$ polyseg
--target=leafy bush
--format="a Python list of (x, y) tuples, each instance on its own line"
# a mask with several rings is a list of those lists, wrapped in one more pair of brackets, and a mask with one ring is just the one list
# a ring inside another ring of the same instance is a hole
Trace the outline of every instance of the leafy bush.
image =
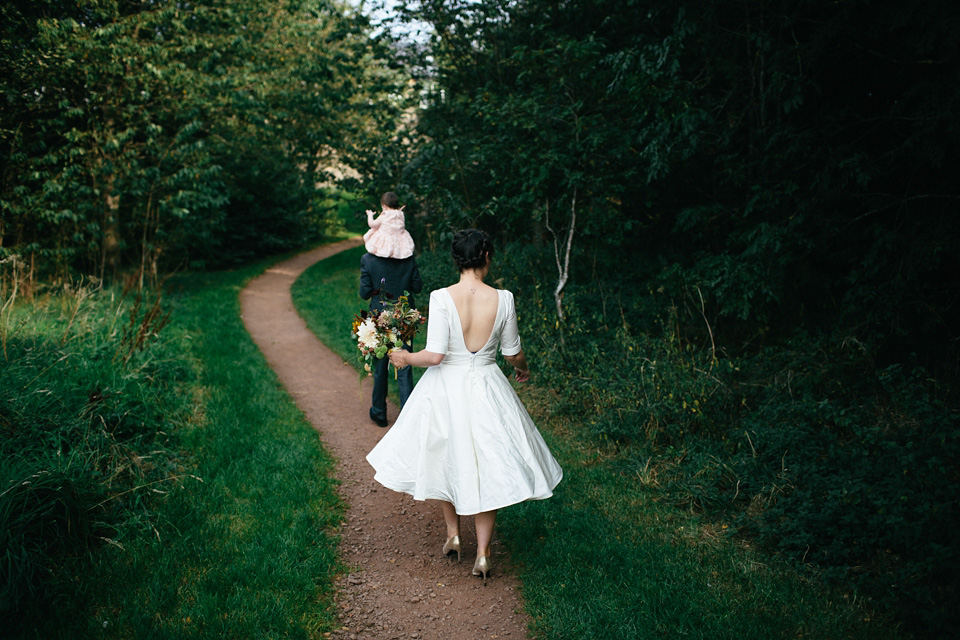
[(959, 416), (934, 395), (936, 390), (919, 369), (909, 371), (897, 364), (876, 371), (862, 353), (827, 347), (828, 342), (806, 339), (778, 352), (764, 351), (752, 365), (773, 380), (750, 401), (757, 408), (745, 414), (740, 429), (752, 437), (750, 457), (741, 445), (739, 454), (755, 488), (754, 508), (739, 513), (736, 518), (743, 531), (759, 536), (790, 559), (818, 567), (828, 576), (843, 577), (878, 599), (896, 604), (900, 614), (914, 628), (941, 633), (955, 626), (960, 605), (956, 568), (960, 563), (960, 548), (953, 533), (960, 517), (957, 492), (960, 452)]
[[(665, 498), (728, 524), (726, 530), (763, 543), (770, 551), (785, 556), (804, 569), (867, 594), (918, 633), (941, 634), (957, 623), (960, 547), (952, 533), (960, 519), (958, 500), (960, 445), (959, 413), (942, 398), (945, 394), (916, 365), (877, 365), (876, 348), (863, 338), (797, 332), (788, 339), (765, 338), (766, 346), (732, 351), (715, 332), (723, 314), (710, 305), (721, 305), (683, 282), (675, 265), (652, 271), (649, 264), (611, 265), (617, 272), (604, 271), (601, 260), (579, 260), (596, 266), (591, 283), (570, 285), (563, 303), (568, 316), (562, 326), (557, 322), (553, 298), (554, 267), (552, 248), (513, 244), (499, 253), (490, 279), (516, 293), (521, 334), (538, 383), (554, 389), (552, 410), (582, 419), (584, 438), (612, 444), (621, 452), (623, 480), (659, 485)], [(420, 259), (426, 273), (440, 269), (439, 260), (427, 255)]]

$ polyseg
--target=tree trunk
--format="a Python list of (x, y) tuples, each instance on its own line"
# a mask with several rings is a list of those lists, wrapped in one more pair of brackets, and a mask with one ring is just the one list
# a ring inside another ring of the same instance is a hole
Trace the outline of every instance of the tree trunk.
[(545, 222), (547, 229), (552, 233), (554, 240), (554, 250), (558, 273), (558, 279), (554, 294), (558, 320), (562, 323), (565, 318), (562, 305), (564, 290), (569, 278), (571, 249), (576, 227), (577, 188), (574, 186), (571, 202), (571, 214), (569, 226), (562, 251), (563, 255), (561, 260), (561, 249), (558, 235), (549, 224), (549, 201), (546, 208)]
[(112, 174), (108, 179), (105, 191), (104, 206), (102, 253), (101, 272), (101, 280), (105, 277), (105, 270), (112, 276), (116, 274), (119, 264), (120, 241), (119, 196), (112, 193), (114, 177)]

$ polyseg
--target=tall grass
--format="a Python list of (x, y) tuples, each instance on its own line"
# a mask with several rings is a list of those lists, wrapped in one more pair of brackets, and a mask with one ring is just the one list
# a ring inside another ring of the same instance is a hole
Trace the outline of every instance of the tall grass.
[[(76, 298), (50, 299), (44, 307), (17, 306), (7, 347), (16, 346), (18, 357), (4, 362), (0, 415), (4, 452), (0, 519), (21, 513), (41, 495), (52, 495), (5, 543), (7, 556), (20, 564), (19, 595), (5, 631), (10, 637), (197, 638), (314, 638), (334, 627), (333, 578), (337, 571), (336, 528), (343, 513), (332, 476), (333, 465), (317, 436), (282, 388), (242, 325), (237, 294), (245, 282), (268, 266), (262, 262), (239, 271), (184, 276), (168, 283), (164, 309), (171, 312), (170, 321), (153, 339), (137, 345), (139, 332), (124, 331), (134, 300), (121, 303), (104, 291), (84, 302), (63, 345), (59, 344)], [(64, 541), (61, 547), (33, 544), (37, 540)], [(35, 442), (33, 458), (25, 452), (25, 442)], [(141, 323), (150, 305), (140, 304)]]
[(25, 619), (24, 610), (47, 608), (83, 588), (73, 569), (82, 565), (86, 557), (107, 545), (120, 549), (131, 539), (155, 533), (160, 523), (154, 508), (157, 497), (172, 491), (183, 478), (178, 451), (170, 446), (172, 434), (191, 412), (185, 391), (194, 376), (191, 368), (180, 359), (175, 340), (158, 333), (164, 323), (159, 297), (148, 301), (138, 294), (124, 297), (117, 291), (82, 287), (43, 296), (32, 303), (9, 302), (2, 322), (6, 349), (0, 363), (0, 615), (9, 620)]
[[(852, 592), (848, 593), (799, 574), (785, 562), (735, 538), (729, 528), (711, 522), (676, 504), (657, 484), (655, 475), (617, 447), (594, 436), (596, 432), (586, 427), (592, 416), (558, 415), (555, 410), (560, 394), (553, 390), (528, 386), (520, 390), (546, 440), (566, 472), (554, 497), (547, 501), (526, 503), (502, 510), (498, 518), (498, 537), (518, 564), (526, 607), (532, 618), (533, 637), (548, 639), (630, 639), (652, 637), (735, 638), (895, 638), (898, 633)], [(344, 256), (341, 260), (326, 260), (309, 269), (294, 286), (321, 294), (329, 304), (304, 304), (305, 298), (295, 296), (295, 303), (311, 328), (346, 360), (353, 356), (354, 344), (340, 336), (344, 323), (334, 301), (355, 297), (358, 258)], [(449, 284), (451, 275), (443, 255), (420, 256), (426, 291)], [(537, 341), (529, 339), (527, 348), (535, 348)]]

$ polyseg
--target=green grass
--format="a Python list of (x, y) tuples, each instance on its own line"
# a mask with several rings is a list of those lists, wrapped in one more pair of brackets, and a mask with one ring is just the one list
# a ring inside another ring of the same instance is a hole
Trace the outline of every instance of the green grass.
[[(332, 459), (323, 451), (317, 435), (282, 388), (240, 321), (238, 294), (243, 285), (267, 266), (265, 262), (237, 271), (180, 277), (166, 288), (173, 321), (159, 333), (164, 350), (147, 349), (137, 358), (156, 361), (123, 396), (140, 394), (162, 417), (163, 438), (151, 438), (148, 449), (139, 453), (168, 461), (167, 473), (178, 479), (160, 485), (168, 491), (164, 495), (135, 490), (127, 496), (149, 495), (144, 524), (119, 526), (113, 536), (119, 546), (97, 543), (60, 558), (45, 597), (20, 612), (16, 637), (189, 638), (315, 638), (335, 627), (333, 578), (340, 569), (336, 554), (336, 529), (342, 517), (342, 506), (336, 493)], [(68, 314), (62, 312), (37, 341), (50, 344), (52, 362), (59, 356), (55, 347)], [(36, 384), (40, 389), (65, 372), (62, 366), (50, 368)], [(94, 325), (113, 322), (110, 315), (98, 312), (83, 320)], [(148, 394), (150, 388), (163, 384), (173, 392), (157, 397)], [(74, 386), (89, 391), (91, 381), (81, 378)], [(48, 401), (64, 405), (63, 397)], [(112, 380), (130, 375), (121, 371)]]
[[(640, 472), (626, 473), (615, 451), (596, 443), (576, 422), (551, 416), (552, 391), (530, 387), (520, 392), (566, 475), (551, 500), (526, 503), (502, 510), (498, 516), (498, 538), (518, 564), (526, 608), (533, 620), (531, 633), (538, 639), (605, 640), (665, 637), (760, 639), (775, 638), (897, 638), (896, 630), (874, 615), (862, 599), (802, 576), (784, 562), (726, 534), (727, 530), (667, 503), (653, 479)], [(350, 301), (356, 299), (357, 269), (362, 248), (311, 267), (294, 285), (295, 303), (311, 329), (346, 360), (352, 357), (355, 345), (343, 329)], [(447, 283), (425, 282), (425, 290)]]
[(522, 504), (504, 511), (499, 521), (501, 536), (522, 569), (523, 592), (538, 638), (617, 639), (670, 636), (701, 638), (873, 638), (896, 636), (851, 594), (845, 594), (797, 574), (789, 565), (725, 534), (727, 529), (664, 503), (657, 487), (646, 485), (641, 475), (623, 475), (614, 455), (577, 436), (575, 424), (553, 421), (538, 410), (537, 389), (524, 395), (553, 452), (565, 469), (565, 477), (551, 501)]
[(366, 250), (361, 246), (337, 254), (312, 266), (297, 279), (291, 289), (294, 304), (312, 332), (325, 344), (350, 363), (356, 365), (356, 340), (350, 336), (351, 323), (354, 317), (360, 310), (368, 308), (368, 302), (359, 297), (359, 278), (360, 258)]
[(163, 316), (150, 313), (160, 307), (135, 295), (124, 299), (117, 291), (83, 287), (77, 290), (43, 295), (30, 302), (8, 300), (0, 321), (0, 496), (0, 627), (16, 631), (21, 622), (48, 617), (45, 608), (63, 609), (62, 602), (75, 603), (85, 584), (77, 575), (87, 569), (86, 558), (107, 543), (121, 545), (140, 535), (151, 535), (156, 525), (155, 497), (172, 488), (180, 478), (178, 450), (170, 446), (170, 433), (190, 416), (190, 405), (182, 391), (192, 380), (192, 370), (181, 362), (170, 334), (146, 338), (164, 325)]

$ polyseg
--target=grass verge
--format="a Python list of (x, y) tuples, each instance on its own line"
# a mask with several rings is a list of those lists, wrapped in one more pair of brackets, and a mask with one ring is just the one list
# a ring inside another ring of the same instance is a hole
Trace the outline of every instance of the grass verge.
[[(322, 449), (317, 435), (282, 388), (241, 323), (238, 296), (240, 288), (268, 265), (262, 262), (237, 271), (183, 276), (167, 286), (172, 321), (160, 334), (166, 350), (123, 396), (167, 384), (166, 406), (153, 406), (162, 415), (171, 412), (162, 424), (163, 438), (152, 438), (138, 457), (154, 456), (168, 461), (166, 493), (150, 496), (148, 526), (110, 525), (113, 544), (90, 544), (63, 556), (44, 599), (20, 608), (16, 637), (189, 638), (316, 638), (335, 627), (333, 577), (339, 569), (336, 554), (336, 529), (343, 512), (336, 492), (332, 460)], [(60, 357), (55, 347), (65, 326), (55, 322), (48, 332), (52, 361)], [(74, 386), (86, 393), (105, 375), (100, 372), (91, 378), (78, 378)], [(44, 388), (65, 372), (52, 367), (34, 384)], [(108, 315), (97, 311), (84, 320), (94, 325), (112, 321)], [(172, 368), (182, 372), (172, 382), (161, 375)], [(85, 420), (91, 434), (98, 434), (99, 421)], [(93, 327), (92, 334), (109, 333), (109, 327)], [(136, 357), (150, 359), (150, 347)], [(109, 379), (124, 380), (122, 371)]]
[[(360, 258), (365, 252), (365, 248), (361, 246), (342, 252), (318, 263), (305, 271), (295, 282), (290, 290), (295, 306), (309, 328), (319, 339), (358, 371), (362, 371), (362, 363), (357, 357), (356, 339), (350, 335), (351, 322), (356, 314), (369, 306), (369, 301), (359, 297)], [(415, 337), (413, 346), (415, 351), (424, 347), (426, 332), (422, 330)], [(429, 292), (425, 291), (415, 297), (419, 304), (429, 299)], [(414, 381), (418, 380), (424, 370), (414, 369)], [(396, 390), (394, 385), (387, 385), (396, 402)]]
[[(573, 421), (551, 416), (552, 392), (531, 386), (520, 390), (547, 442), (565, 470), (565, 477), (552, 500), (526, 503), (503, 510), (498, 517), (498, 536), (519, 566), (526, 609), (533, 618), (532, 635), (546, 639), (631, 639), (649, 637), (736, 638), (890, 638), (898, 635), (854, 596), (802, 576), (784, 562), (729, 536), (725, 530), (667, 502), (654, 484), (639, 471), (627, 476), (615, 449), (601, 446)], [(359, 250), (354, 257), (349, 252), (311, 267), (294, 285), (294, 302), (312, 330), (347, 361), (352, 358), (356, 347), (343, 328), (355, 309), (344, 301), (355, 300)], [(445, 285), (425, 273), (424, 299), (433, 287)]]
[(360, 310), (367, 308), (368, 302), (359, 297), (359, 276), (360, 258), (366, 250), (360, 246), (336, 254), (307, 269), (295, 282), (291, 288), (291, 293), (295, 306), (313, 333), (325, 344), (358, 369), (356, 341), (350, 334), (351, 321)]

